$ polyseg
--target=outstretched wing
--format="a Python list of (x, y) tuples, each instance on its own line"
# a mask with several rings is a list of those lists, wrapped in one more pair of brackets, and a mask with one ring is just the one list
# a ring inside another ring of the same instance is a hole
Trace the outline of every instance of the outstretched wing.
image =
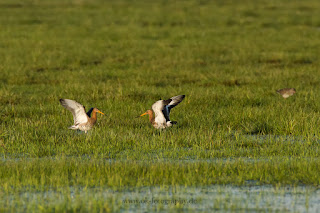
[(67, 99), (60, 99), (60, 101), (61, 105), (67, 109), (72, 113), (74, 121), (74, 125), (79, 125), (77, 124), (85, 123), (88, 121), (88, 117), (85, 111), (85, 107), (81, 104), (73, 100)]
[(171, 101), (171, 99), (167, 99), (169, 100), (159, 100), (152, 105), (152, 109), (155, 114), (155, 122), (159, 124), (161, 124), (166, 123), (166, 119), (164, 115), (163, 111), (166, 105), (170, 103)]
[(166, 105), (165, 105), (162, 111), (166, 119), (166, 121), (170, 121), (170, 113), (171, 109), (178, 105), (185, 97), (185, 95), (177, 95), (179, 96), (175, 96), (169, 99), (170, 100), (172, 100)]

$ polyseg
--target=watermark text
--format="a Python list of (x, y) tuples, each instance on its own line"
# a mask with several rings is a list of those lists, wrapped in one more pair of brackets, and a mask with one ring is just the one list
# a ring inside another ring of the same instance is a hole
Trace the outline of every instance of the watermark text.
[(152, 205), (157, 205), (161, 204), (164, 205), (189, 205), (196, 204), (198, 203), (196, 199), (190, 198), (192, 199), (179, 199), (181, 198), (175, 199), (162, 199), (152, 198), (150, 199), (146, 198), (144, 199), (124, 199), (122, 200), (123, 204), (128, 204), (143, 205), (147, 204)]

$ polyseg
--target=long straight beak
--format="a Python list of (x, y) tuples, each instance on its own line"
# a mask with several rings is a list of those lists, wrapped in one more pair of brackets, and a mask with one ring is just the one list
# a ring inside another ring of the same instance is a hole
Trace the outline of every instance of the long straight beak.
[(105, 114), (100, 111), (97, 111), (97, 112), (102, 114), (105, 115)]
[(138, 118), (147, 114), (149, 113), (146, 112), (142, 114), (141, 115), (136, 117), (137, 118)]

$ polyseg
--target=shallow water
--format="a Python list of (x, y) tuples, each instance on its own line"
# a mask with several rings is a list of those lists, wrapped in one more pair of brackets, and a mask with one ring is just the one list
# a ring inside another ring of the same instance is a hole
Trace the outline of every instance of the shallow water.
[[(28, 211), (30, 212), (41, 211), (48, 209), (52, 211), (59, 210), (64, 210), (68, 207), (70, 211), (86, 208), (83, 210), (94, 212), (92, 209), (107, 208), (114, 212), (137, 212), (137, 210), (144, 212), (166, 212), (170, 211), (189, 212), (199, 211), (204, 212), (266, 212), (317, 212), (320, 207), (320, 189), (311, 186), (283, 187), (275, 187), (268, 185), (259, 185), (259, 182), (254, 180), (247, 180), (244, 186), (222, 185), (212, 185), (205, 187), (186, 187), (176, 186), (121, 188), (90, 188), (74, 186), (48, 189), (42, 189), (24, 188), (5, 190), (0, 189), (0, 211)], [(200, 162), (213, 163), (231, 163), (237, 161), (241, 161), (251, 163), (273, 161), (294, 161), (298, 158), (289, 156), (277, 156), (258, 158), (243, 157), (227, 158), (208, 158), (200, 159), (190, 156), (186, 156), (182, 159), (172, 159), (164, 157), (160, 158), (156, 158), (153, 156), (166, 156), (160, 154), (171, 150), (159, 150), (150, 154), (147, 159), (135, 160), (100, 158), (89, 155), (75, 156), (51, 156), (38, 158), (29, 156), (25, 154), (12, 154), (0, 155), (0, 162), (44, 160), (52, 161), (67, 160), (73, 160), (85, 162), (96, 159), (98, 162), (111, 164), (119, 162), (132, 162), (149, 164), (162, 162), (175, 163), (196, 163)], [(259, 143), (263, 143), (276, 140), (292, 143), (304, 143), (305, 139), (288, 136), (276, 136), (266, 135), (262, 136), (256, 135), (241, 135), (242, 138)], [(319, 158), (302, 157), (304, 159), (311, 160), (319, 160)]]
[(5, 207), (6, 205), (15, 206), (19, 209), (31, 209), (36, 210), (40, 206), (49, 209), (71, 205), (75, 207), (80, 203), (87, 203), (93, 205), (92, 203), (100, 204), (109, 206), (110, 210), (121, 212), (135, 212), (138, 210), (146, 212), (162, 212), (173, 211), (192, 212), (196, 211), (205, 212), (211, 211), (236, 212), (259, 212), (263, 211), (278, 212), (317, 212), (320, 207), (320, 190), (314, 187), (299, 186), (295, 187), (275, 187), (267, 185), (255, 186), (213, 185), (205, 187), (164, 187), (147, 187), (125, 188), (118, 190), (114, 190), (110, 188), (97, 188), (71, 187), (55, 189), (44, 191), (31, 190), (21, 191), (17, 194), (1, 194), (0, 206)]

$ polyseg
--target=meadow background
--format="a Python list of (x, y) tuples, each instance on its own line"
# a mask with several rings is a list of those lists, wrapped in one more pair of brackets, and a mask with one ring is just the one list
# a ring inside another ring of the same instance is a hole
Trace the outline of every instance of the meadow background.
[[(169, 210), (165, 205), (123, 205), (122, 199), (134, 191), (139, 199), (148, 193), (137, 193), (153, 190), (152, 196), (169, 197), (182, 196), (182, 192), (220, 186), (220, 191), (230, 186), (280, 187), (309, 187), (311, 191), (319, 193), (320, 173), (319, 142), (319, 95), (320, 2), (315, 0), (298, 1), (252, 0), (237, 1), (233, 0), (177, 0), (173, 1), (121, 0), (116, 1), (88, 0), (0, 0), (0, 211), (95, 211), (100, 212), (133, 210), (144, 208), (148, 211)], [(159, 98), (166, 99), (179, 94), (186, 94), (185, 100), (171, 111), (171, 119), (178, 121), (178, 125), (165, 131), (158, 131), (149, 124), (147, 118), (134, 118), (147, 110)], [(88, 108), (97, 107), (107, 115), (98, 115), (97, 126), (86, 135), (68, 129), (72, 124), (72, 114), (60, 105), (59, 98), (75, 99)], [(230, 197), (215, 200), (214, 210), (247, 210), (240, 202), (230, 206)], [(274, 91), (286, 87), (295, 87), (298, 93), (285, 100)], [(190, 206), (170, 206), (170, 211), (195, 211), (200, 205)], [(260, 210), (258, 205), (252, 210)]]

